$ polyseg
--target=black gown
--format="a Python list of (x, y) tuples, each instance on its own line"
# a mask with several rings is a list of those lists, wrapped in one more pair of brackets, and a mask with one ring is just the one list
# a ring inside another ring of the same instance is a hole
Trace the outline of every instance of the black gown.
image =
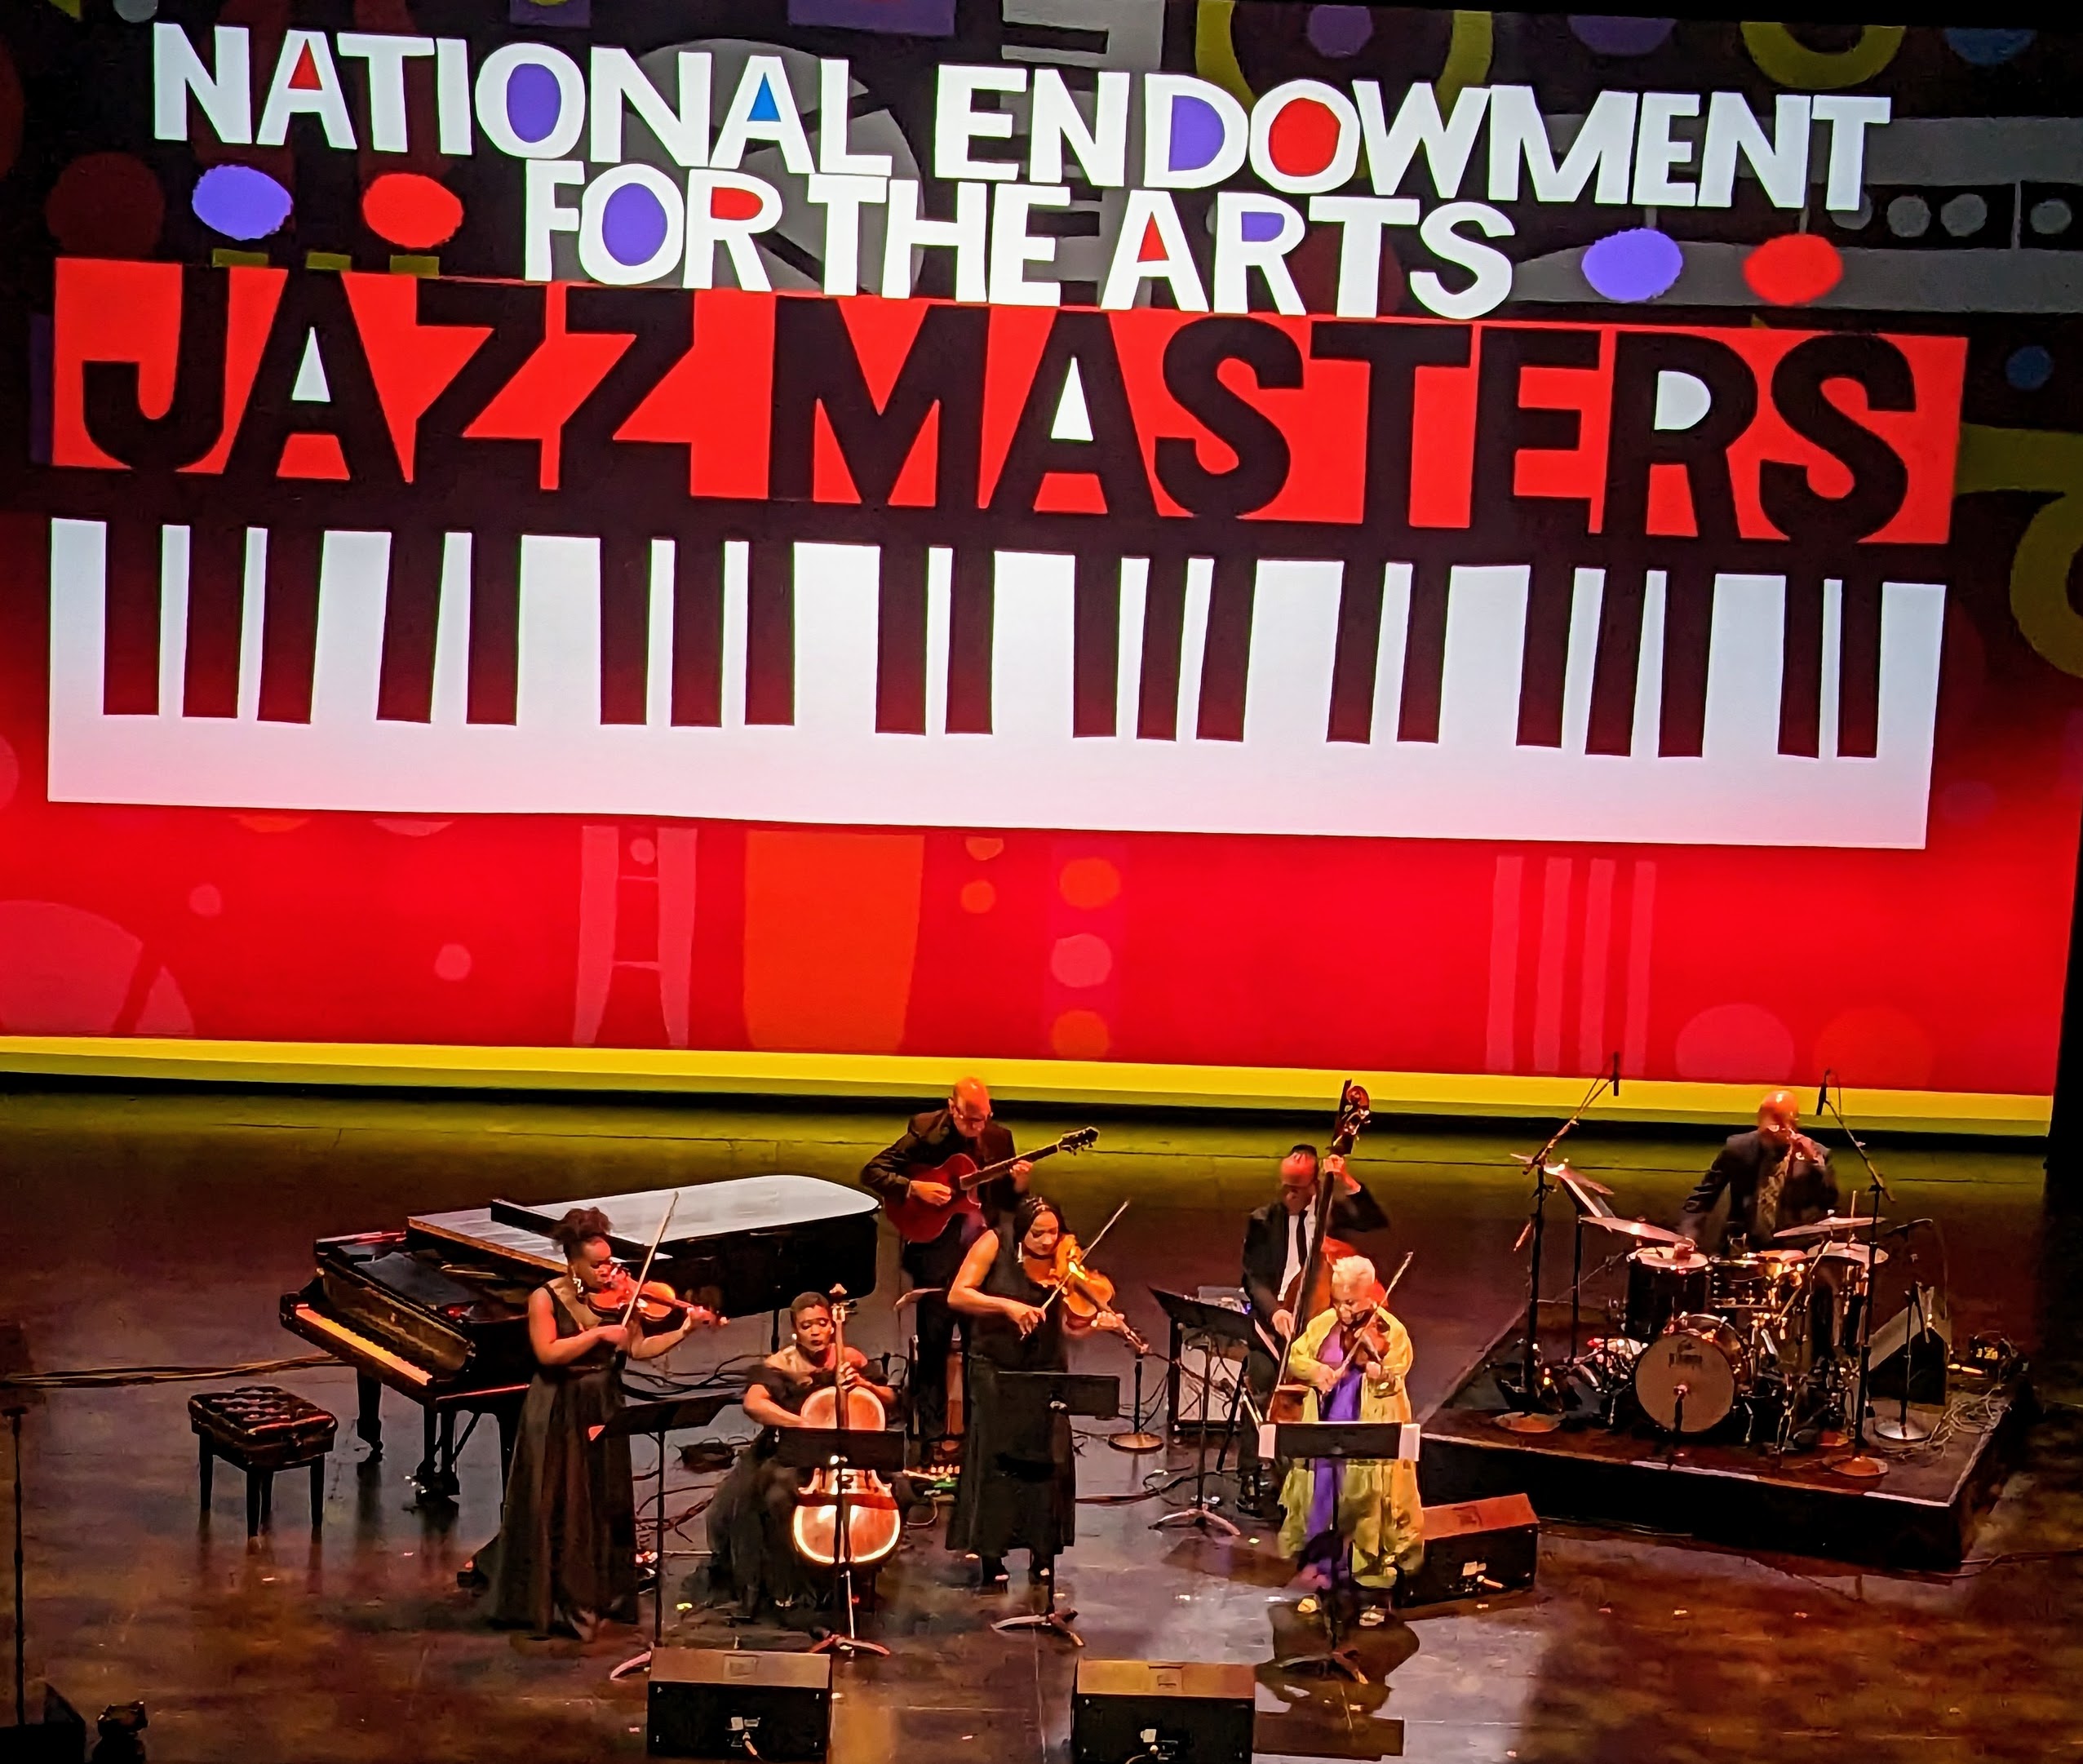
[[(1074, 1541), (1075, 1490), (1075, 1462), (1068, 1416), (1044, 1414), (1035, 1426), (1022, 1425), (996, 1381), (999, 1372), (1066, 1371), (1069, 1363), (1061, 1303), (1050, 1305), (1043, 1323), (1023, 1339), (1009, 1318), (972, 1318), (968, 1431), (946, 1539), (949, 1549), (993, 1558), (1023, 1547), (1038, 1558), (1051, 1558)], [(999, 1249), (980, 1288), (989, 1295), (1039, 1305), (1048, 1290), (1027, 1279), (1008, 1223), (998, 1234)]]
[[(586, 1612), (633, 1622), (637, 1612), (636, 1530), (630, 1450), (627, 1436), (588, 1440), (587, 1429), (606, 1422), (623, 1407), (619, 1354), (598, 1344), (584, 1355), (562, 1366), (538, 1366), (525, 1399), (517, 1429), (499, 1536), (477, 1553), (477, 1566), (491, 1585), (493, 1621), (548, 1634), (562, 1615)], [(569, 1276), (549, 1283), (558, 1337), (567, 1340), (596, 1325)]]
[[(797, 1553), (791, 1538), (796, 1498), (807, 1474), (779, 1462), (778, 1431), (765, 1427), (740, 1455), (720, 1485), (709, 1509), (710, 1584), (714, 1592), (734, 1597), (743, 1616), (755, 1619), (769, 1602), (786, 1612), (808, 1609), (823, 1589), (822, 1577)], [(799, 1413), (813, 1389), (833, 1383), (832, 1372), (816, 1371), (791, 1345), (766, 1358), (750, 1380), (790, 1413)]]

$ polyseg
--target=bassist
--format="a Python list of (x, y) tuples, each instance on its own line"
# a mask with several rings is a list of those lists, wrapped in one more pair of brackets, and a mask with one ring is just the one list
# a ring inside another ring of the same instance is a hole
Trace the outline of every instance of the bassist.
[[(915, 1350), (909, 1381), (913, 1412), (925, 1461), (940, 1454), (945, 1443), (947, 1406), (946, 1359), (958, 1323), (944, 1296), (973, 1238), (1011, 1213), (1025, 1192), (1031, 1166), (1019, 1159), (1002, 1176), (974, 1190), (983, 1217), (957, 1210), (939, 1236), (927, 1243), (906, 1243), (900, 1262), (913, 1286), (933, 1291), (916, 1303)], [(863, 1185), (886, 1203), (909, 1198), (937, 1207), (954, 1199), (949, 1186), (928, 1173), (961, 1153), (982, 1167), (1015, 1158), (1011, 1132), (992, 1119), (991, 1094), (981, 1080), (966, 1076), (955, 1084), (945, 1107), (915, 1116), (898, 1140), (869, 1160), (860, 1174)]]

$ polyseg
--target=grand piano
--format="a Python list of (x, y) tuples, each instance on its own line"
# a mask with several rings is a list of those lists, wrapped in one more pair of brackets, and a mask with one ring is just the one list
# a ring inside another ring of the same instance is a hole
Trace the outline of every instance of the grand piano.
[[(796, 1293), (843, 1285), (851, 1296), (866, 1296), (875, 1285), (877, 1202), (862, 1191), (806, 1176), (774, 1174), (665, 1190), (527, 1204), (494, 1199), (487, 1207), (408, 1217), (404, 1228), (317, 1239), (312, 1280), (280, 1300), (283, 1326), (352, 1367), (359, 1381), (357, 1431), (374, 1455), (382, 1452), (381, 1392), (387, 1388), (410, 1398), (423, 1410), (423, 1452), (412, 1478), (423, 1500), (453, 1500), (458, 1490), (455, 1459), (479, 1421), (490, 1414), (499, 1428), (503, 1467), (533, 1367), (525, 1313), (529, 1292), (565, 1269), (548, 1233), (570, 1208), (596, 1207), (611, 1221), (614, 1251), (632, 1270), (640, 1265), (669, 1203), (672, 1214), (651, 1270), (682, 1296), (734, 1318), (782, 1310)], [(470, 1417), (459, 1439), (458, 1414)]]

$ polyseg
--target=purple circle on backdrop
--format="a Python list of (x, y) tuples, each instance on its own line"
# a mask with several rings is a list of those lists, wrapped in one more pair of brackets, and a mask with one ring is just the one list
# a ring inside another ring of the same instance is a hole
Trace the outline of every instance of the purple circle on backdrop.
[(1241, 216), (1240, 237), (1248, 242), (1265, 242), (1277, 239), (1282, 231), (1283, 216), (1265, 211), (1248, 210)]
[(1374, 29), (1370, 8), (1361, 5), (1327, 4), (1312, 7), (1305, 25), (1306, 38), (1314, 49), (1327, 58), (1341, 59), (1356, 54), (1370, 40)]
[(640, 184), (627, 184), (614, 190), (607, 201), (601, 217), (602, 238), (609, 254), (623, 264), (634, 266), (649, 262), (664, 246), (669, 220), (655, 193)]
[(1586, 250), (1582, 260), (1583, 273), (1593, 289), (1603, 297), (1619, 303), (1653, 299), (1669, 290), (1683, 268), (1683, 255), (1676, 242), (1655, 228), (1639, 228), (1619, 232), (1597, 241)]
[(556, 77), (547, 67), (530, 63), (517, 66), (508, 81), (504, 97), (508, 123), (516, 135), (532, 144), (547, 138), (556, 128), (561, 112), (561, 91)]
[(1585, 46), (1598, 54), (1614, 56), (1629, 56), (1648, 54), (1661, 46), (1674, 29), (1675, 20), (1612, 16), (1573, 15), (1567, 20), (1571, 30)]
[(1225, 138), (1221, 117), (1208, 101), (1189, 94), (1176, 97), (1172, 103), (1167, 168), (1174, 172), (1194, 171), (1211, 164), (1221, 149)]
[(226, 163), (210, 168), (198, 180), (191, 197), (191, 209), (204, 224), (226, 237), (243, 241), (258, 240), (277, 231), (289, 218), (293, 202), (288, 189), (268, 174), (251, 166)]

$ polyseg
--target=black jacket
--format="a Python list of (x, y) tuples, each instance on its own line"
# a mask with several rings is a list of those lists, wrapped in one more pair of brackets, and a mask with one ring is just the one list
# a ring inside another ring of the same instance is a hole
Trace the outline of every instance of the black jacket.
[[(864, 1164), (860, 1177), (862, 1185), (884, 1200), (902, 1199), (911, 1171), (937, 1168), (957, 1153), (967, 1154), (981, 1167), (1010, 1159), (1017, 1155), (1012, 1133), (994, 1119), (976, 1141), (967, 1140), (957, 1131), (946, 1107), (914, 1116), (902, 1136)], [(1002, 1217), (1016, 1208), (1021, 1197), (1010, 1176), (996, 1177), (975, 1191), (987, 1225), (995, 1228)]]
[(1722, 1243), (1740, 1232), (1754, 1249), (1769, 1247), (1773, 1232), (1835, 1212), (1840, 1197), (1825, 1156), (1819, 1164), (1800, 1150), (1793, 1150), (1778, 1201), (1775, 1219), (1761, 1221), (1757, 1215), (1760, 1186), (1780, 1159), (1780, 1150), (1753, 1130), (1731, 1136), (1684, 1203), (1679, 1228), (1697, 1241), (1708, 1229), (1708, 1218), (1726, 1190), (1728, 1199), (1727, 1219), (1722, 1233)]
[[(1248, 1215), (1242, 1256), (1242, 1281), (1256, 1319), (1270, 1332), (1287, 1256), (1287, 1212), (1283, 1201), (1277, 1199)], [(1363, 1185), (1356, 1194), (1345, 1194), (1341, 1186), (1330, 1211), (1329, 1234), (1342, 1238), (1387, 1227), (1388, 1217)], [(1326, 1171), (1320, 1180), (1335, 1181), (1338, 1179)]]

